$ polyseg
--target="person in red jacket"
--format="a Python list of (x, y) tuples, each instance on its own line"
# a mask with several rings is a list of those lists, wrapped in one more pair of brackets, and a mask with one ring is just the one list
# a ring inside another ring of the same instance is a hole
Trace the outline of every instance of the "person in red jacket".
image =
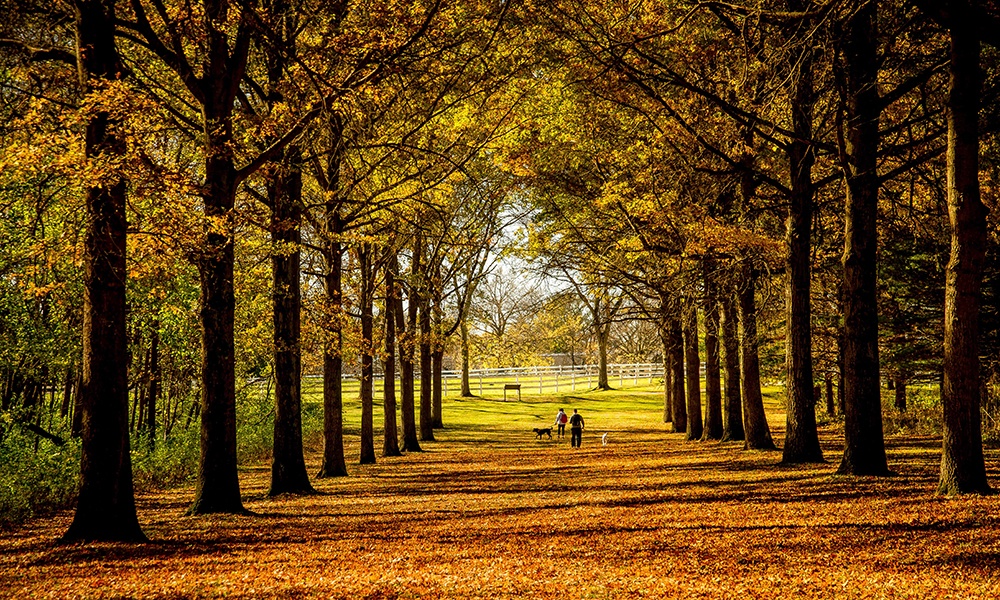
[(554, 423), (557, 427), (558, 438), (564, 437), (565, 433), (565, 429), (566, 425), (569, 420), (568, 416), (565, 412), (563, 408), (560, 408), (556, 416), (555, 423)]

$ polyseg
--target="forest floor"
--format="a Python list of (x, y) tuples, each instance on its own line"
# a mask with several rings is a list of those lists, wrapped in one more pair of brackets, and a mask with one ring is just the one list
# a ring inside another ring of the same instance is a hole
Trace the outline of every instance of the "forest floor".
[[(113, 544), (56, 545), (55, 540), (69, 525), (70, 512), (33, 521), (0, 540), (0, 597), (23, 598), (510, 598), (533, 597), (587, 598), (678, 597), (721, 598), (996, 598), (1000, 592), (1000, 497), (936, 497), (940, 439), (889, 436), (889, 458), (897, 476), (877, 479), (836, 476), (842, 439), (830, 425), (821, 433), (827, 464), (780, 466), (780, 452), (743, 451), (740, 443), (688, 442), (660, 422), (658, 393), (617, 394), (613, 403), (596, 394), (543, 398), (519, 403), (447, 400), (444, 429), (420, 453), (350, 468), (350, 477), (315, 481), (318, 496), (266, 498), (270, 466), (253, 465), (240, 473), (245, 502), (253, 516), (188, 517), (183, 514), (193, 497), (192, 487), (138, 495), (140, 521), (151, 542), (134, 546)], [(530, 427), (548, 426), (559, 405), (580, 408), (589, 423), (581, 450), (571, 448), (568, 440), (535, 439)], [(1000, 452), (989, 450), (987, 461), (991, 482), (1000, 485)], [(312, 449), (307, 457), (311, 472), (318, 470), (320, 456)], [(776, 441), (781, 443), (780, 415), (772, 415)], [(347, 456), (357, 456), (356, 438), (351, 437)]]

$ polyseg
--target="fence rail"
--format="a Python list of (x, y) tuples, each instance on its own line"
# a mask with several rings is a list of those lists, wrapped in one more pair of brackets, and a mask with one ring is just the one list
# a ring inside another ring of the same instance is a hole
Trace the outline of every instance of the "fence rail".
[[(593, 389), (598, 384), (598, 365), (562, 366), (543, 366), (477, 369), (469, 370), (469, 380), (471, 391), (479, 396), (492, 395), (502, 396), (504, 386), (511, 383), (520, 385), (524, 394), (541, 394)], [(607, 364), (608, 380), (610, 385), (619, 387), (650, 385), (663, 378), (663, 365), (658, 363)], [(462, 373), (458, 370), (446, 370), (442, 372), (443, 395), (460, 392)], [(344, 380), (358, 381), (358, 374), (344, 374)], [(384, 376), (381, 372), (374, 375), (375, 381), (381, 381)], [(419, 373), (415, 373), (415, 380), (420, 381)], [(319, 378), (322, 376), (314, 375), (307, 378)]]

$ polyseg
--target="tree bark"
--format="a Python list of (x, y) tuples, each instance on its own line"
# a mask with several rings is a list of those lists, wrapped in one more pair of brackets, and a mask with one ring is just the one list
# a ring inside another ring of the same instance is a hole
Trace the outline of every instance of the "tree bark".
[(233, 211), (238, 182), (234, 154), (235, 142), (232, 119), (237, 89), (245, 69), (248, 46), (230, 48), (229, 32), (219, 29), (230, 6), (225, 1), (206, 2), (203, 20), (206, 52), (202, 76), (197, 87), (201, 93), (204, 128), (203, 136), (205, 157), (203, 202), (206, 221), (205, 243), (198, 264), (201, 289), (200, 318), (202, 329), (202, 352), (201, 455), (195, 500), (188, 513), (245, 513), (240, 494), (238, 474), (236, 429), (234, 321), (235, 317)]
[(706, 354), (705, 369), (706, 382), (705, 386), (706, 398), (706, 413), (702, 440), (721, 440), (723, 435), (723, 424), (719, 335), (720, 318), (718, 301), (714, 279), (715, 261), (706, 258), (703, 262), (704, 271), (703, 275), (705, 295), (704, 302), (705, 326), (705, 337), (704, 341)]
[(722, 441), (741, 441), (745, 440), (742, 405), (742, 397), (740, 391), (740, 366), (737, 310), (731, 290), (725, 289), (720, 296), (720, 303), (722, 311), (722, 335), (724, 355), (724, 423)]
[(845, 450), (838, 473), (854, 475), (885, 475), (889, 473), (883, 439), (878, 348), (878, 312), (876, 290), (877, 268), (877, 224), (879, 184), (877, 170), (880, 100), (877, 88), (878, 63), (877, 0), (860, 0), (845, 28), (843, 50), (845, 61), (843, 95), (846, 108), (844, 162), (846, 184), (843, 315), (844, 321)]
[[(126, 181), (118, 174), (101, 185), (88, 188), (86, 194), (87, 227), (85, 237), (82, 411), (81, 486), (73, 521), (61, 541), (118, 541), (137, 542), (146, 540), (138, 522), (134, 498), (128, 426), (126, 319)], [(76, 24), (78, 67), (82, 88), (94, 91), (95, 83), (113, 81), (125, 74), (114, 40), (115, 0), (79, 0), (76, 4)], [(113, 161), (125, 155), (126, 143), (120, 125), (106, 109), (91, 115), (86, 127), (85, 153), (88, 159)]]
[(902, 374), (898, 374), (895, 376), (894, 403), (895, 408), (900, 412), (905, 412), (907, 407), (907, 380)]
[(275, 381), (275, 415), (270, 487), (268, 495), (273, 496), (285, 493), (313, 493), (304, 461), (301, 418), (301, 358), (300, 329), (301, 296), (300, 281), (301, 203), (302, 181), (299, 148), (292, 146), (285, 152), (285, 160), (275, 166), (276, 170), (268, 186), (271, 208), (271, 238), (276, 250), (272, 257), (274, 369)]
[(703, 429), (701, 406), (699, 341), (698, 336), (697, 309), (693, 300), (685, 300), (683, 331), (686, 384), (687, 416), (687, 440), (698, 440), (702, 437)]
[(758, 348), (758, 339), (755, 296), (756, 275), (749, 261), (744, 261), (742, 282), (738, 290), (739, 321), (741, 326), (740, 339), (741, 379), (741, 393), (743, 401), (745, 439), (745, 449), (764, 450), (775, 450), (764, 408), (761, 390)]
[(461, 367), (462, 371), (461, 394), (463, 398), (473, 397), (470, 381), (470, 359), (469, 334), (467, 317), (464, 313), (460, 318), (461, 354)]
[(663, 381), (664, 385), (663, 396), (664, 401), (663, 412), (663, 423), (671, 423), (673, 418), (671, 369), (670, 350), (670, 340), (669, 333), (666, 329), (666, 325), (661, 320), (660, 327), (660, 334), (663, 351)]
[(827, 414), (831, 416), (836, 416), (836, 410), (835, 399), (833, 389), (833, 378), (831, 373), (827, 372), (825, 375), (826, 401)]
[(943, 423), (943, 449), (938, 492), (942, 494), (989, 493), (982, 446), (979, 323), (981, 289), (987, 239), (988, 208), (981, 201), (979, 179), (979, 109), (982, 80), (978, 26), (969, 2), (952, 2), (949, 97), (948, 102), (947, 191), (951, 238), (950, 259), (946, 267), (944, 344)]
[(329, 327), (333, 338), (324, 343), (323, 372), (324, 436), (324, 449), (323, 460), (318, 478), (346, 476), (347, 472), (343, 441), (343, 406), (342, 383), (343, 365), (342, 361), (343, 335), (342, 261), (343, 247), (340, 240), (343, 233), (343, 222), (338, 201), (332, 200), (326, 207), (326, 239), (324, 243), (324, 257), (326, 265), (325, 291), (329, 309)]
[[(414, 386), (414, 358), (417, 342), (414, 334), (417, 327), (417, 316), (419, 297), (411, 283), (409, 290), (406, 321), (404, 326), (402, 302), (401, 298), (397, 299), (396, 319), (396, 328), (398, 333), (403, 334), (399, 347), (401, 377), (400, 381), (401, 393), (401, 416), (403, 428), (403, 449), (408, 452), (418, 452), (422, 450), (419, 444), (415, 409)], [(411, 275), (419, 267), (411, 264)], [(413, 260), (419, 262), (419, 253)]]
[(157, 404), (160, 393), (160, 385), (161, 373), (159, 353), (159, 322), (154, 320), (151, 327), (148, 372), (149, 377), (148, 384), (146, 421), (145, 428), (148, 438), (148, 444), (151, 449), (155, 448), (157, 432)]
[(392, 457), (401, 455), (398, 440), (396, 399), (395, 388), (396, 339), (395, 314), (399, 293), (395, 281), (396, 261), (394, 251), (385, 250), (393, 254), (386, 260), (385, 273), (385, 309), (384, 313), (385, 357), (383, 371), (384, 375), (383, 384), (383, 411), (384, 415), (383, 450), (383, 456)]
[(374, 381), (374, 311), (375, 275), (372, 257), (373, 259), (374, 247), (368, 242), (361, 244), (357, 251), (361, 282), (359, 298), (361, 314), (361, 379), (360, 386), (361, 408), (360, 464), (376, 464), (374, 444)]
[(676, 433), (683, 433), (687, 431), (687, 411), (685, 389), (684, 364), (684, 338), (682, 321), (679, 315), (675, 313), (671, 315), (669, 328), (670, 334), (670, 358), (672, 375), (671, 376), (672, 389), (671, 393), (672, 401), (672, 431)]
[[(432, 406), (432, 394), (433, 382), (431, 349), (432, 345), (431, 315), (428, 279), (422, 271), (414, 270), (414, 279), (421, 280), (418, 304), (419, 316), (420, 384), (419, 426), (420, 441), (434, 441)], [(419, 235), (414, 252), (422, 254), (424, 248)]]
[[(444, 353), (443, 346), (444, 341), (442, 327), (442, 302), (441, 293), (437, 286), (441, 283), (436, 283), (435, 288), (433, 310), (433, 318), (431, 342), (432, 397), (431, 401), (432, 429), (443, 429), (443, 357)], [(435, 276), (435, 281), (440, 282), (441, 278), (439, 269)]]
[[(786, 242), (787, 246), (786, 341), (786, 434), (783, 452), (783, 463), (819, 462), (823, 460), (818, 438), (814, 407), (811, 346), (810, 299), (810, 245), (814, 188), (811, 177), (815, 156), (811, 143), (814, 97), (813, 74), (813, 48), (809, 40), (797, 42), (790, 55), (789, 92), (793, 138), (788, 145), (787, 153), (790, 187)], [(787, 0), (790, 11), (805, 11), (809, 6), (804, 0)], [(789, 26), (789, 39), (801, 36), (800, 28), (806, 26), (802, 21)]]

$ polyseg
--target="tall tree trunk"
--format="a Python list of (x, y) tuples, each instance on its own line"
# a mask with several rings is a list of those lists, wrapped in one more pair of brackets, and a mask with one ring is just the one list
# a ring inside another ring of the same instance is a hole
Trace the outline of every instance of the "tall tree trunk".
[(203, 135), (205, 160), (203, 194), (206, 236), (198, 265), (201, 287), (200, 318), (202, 333), (201, 457), (195, 499), (189, 510), (191, 514), (220, 513), (244, 513), (239, 487), (236, 430), (234, 323), (235, 319), (233, 211), (238, 180), (235, 164), (235, 142), (232, 119), (236, 94), (246, 66), (247, 46), (229, 46), (229, 32), (219, 28), (227, 20), (228, 2), (206, 2), (203, 19), (206, 53), (200, 86), (204, 127)]
[(745, 439), (745, 449), (764, 450), (775, 450), (764, 408), (761, 389), (759, 361), (755, 295), (756, 283), (756, 275), (749, 261), (744, 261), (742, 282), (738, 289), (739, 320), (741, 327), (740, 337), (741, 379), (741, 393), (743, 401)]
[(430, 305), (429, 299), (422, 292), (421, 296), (419, 324), (420, 376), (420, 421), (419, 425), (421, 441), (434, 441), (433, 426), (432, 403), (433, 380), (432, 365), (432, 340)]
[(877, 86), (878, 62), (877, 0), (860, 0), (845, 28), (844, 49), (844, 102), (846, 109), (844, 161), (846, 186), (843, 313), (845, 336), (845, 449), (838, 473), (855, 475), (885, 475), (889, 473), (884, 445), (882, 423), (878, 347), (878, 312), (876, 290), (877, 268), (877, 224), (879, 184), (877, 172), (880, 102)]
[(403, 317), (402, 298), (397, 299), (396, 314), (396, 328), (401, 340), (399, 346), (401, 376), (400, 380), (401, 394), (401, 416), (403, 428), (403, 449), (408, 452), (421, 452), (418, 436), (415, 407), (414, 388), (414, 359), (417, 343), (416, 337), (419, 296), (411, 283), (409, 291), (405, 326)]
[(155, 448), (157, 430), (157, 403), (160, 390), (161, 371), (160, 367), (159, 346), (160, 337), (159, 332), (160, 325), (158, 320), (154, 320), (152, 324), (150, 338), (149, 364), (147, 368), (148, 374), (147, 408), (145, 429), (148, 436), (148, 442), (151, 449)]
[(396, 326), (395, 317), (399, 291), (395, 282), (396, 260), (394, 251), (387, 248), (386, 252), (393, 253), (387, 259), (385, 269), (385, 304), (384, 319), (385, 351), (383, 389), (383, 411), (384, 415), (383, 438), (383, 456), (390, 457), (401, 455), (398, 440), (395, 382), (396, 348)]
[(740, 366), (737, 310), (731, 289), (724, 289), (720, 296), (720, 303), (722, 311), (722, 344), (724, 352), (724, 423), (722, 441), (728, 441), (745, 440), (742, 405), (742, 397), (740, 391)]
[[(684, 370), (684, 340), (682, 320), (676, 312), (671, 315), (669, 328), (670, 344), (671, 381), (672, 385), (671, 395), (672, 399), (672, 431), (676, 433), (683, 433), (687, 431), (687, 413)], [(680, 307), (674, 307), (675, 312)]]
[(825, 375), (826, 401), (827, 414), (831, 416), (836, 416), (836, 410), (835, 399), (833, 389), (833, 375), (828, 371)]
[(979, 330), (980, 299), (987, 238), (988, 209), (982, 204), (979, 182), (979, 109), (982, 80), (978, 26), (969, 1), (951, 2), (951, 51), (948, 108), (947, 186), (951, 241), (950, 258), (946, 269), (944, 343), (943, 426), (943, 449), (938, 492), (942, 494), (988, 493), (990, 489), (986, 477), (982, 441), (980, 405), (981, 401)]
[(703, 431), (702, 413), (701, 409), (699, 341), (698, 336), (697, 309), (694, 300), (686, 299), (684, 309), (684, 319), (683, 328), (685, 371), (687, 387), (686, 391), (687, 409), (687, 440), (698, 440), (702, 437)]
[[(128, 420), (126, 321), (126, 182), (120, 175), (104, 184), (88, 188), (86, 196), (87, 224), (85, 244), (83, 352), (81, 486), (73, 521), (62, 537), (62, 541), (142, 541), (146, 539), (138, 523), (133, 489)], [(79, 0), (76, 4), (76, 24), (78, 67), (83, 89), (95, 92), (95, 83), (117, 80), (125, 74), (114, 40), (115, 0)], [(125, 138), (119, 124), (106, 109), (91, 115), (86, 127), (85, 152), (89, 160), (100, 161), (120, 159), (126, 152)]]
[(663, 423), (671, 423), (673, 418), (671, 369), (670, 350), (670, 340), (669, 333), (666, 328), (666, 324), (661, 321), (660, 326), (660, 336), (663, 349), (663, 381), (664, 385), (663, 396), (664, 401), (663, 412)]
[(470, 360), (469, 333), (467, 317), (464, 313), (460, 318), (461, 320), (460, 324), (462, 373), (461, 394), (463, 398), (473, 397), (470, 382)]
[(443, 309), (441, 293), (438, 287), (441, 277), (439, 268), (435, 278), (435, 288), (433, 310), (433, 321), (432, 328), (433, 334), (431, 338), (432, 380), (433, 385), (431, 406), (432, 412), (432, 427), (436, 429), (443, 429), (443, 358), (444, 352), (443, 348), (442, 313)]
[[(813, 107), (815, 101), (813, 81), (813, 45), (806, 40), (797, 43), (790, 56), (789, 90), (793, 139), (789, 142), (787, 152), (790, 183), (790, 192), (786, 234), (788, 279), (786, 297), (787, 330), (786, 347), (786, 435), (783, 453), (783, 463), (797, 463), (822, 461), (815, 416), (811, 349), (810, 266), (810, 245), (814, 188), (811, 177), (815, 156), (811, 142)], [(800, 12), (808, 8), (807, 0), (788, 0), (788, 10)], [(789, 39), (801, 37), (800, 29), (808, 26), (801, 21), (790, 26)]]
[(270, 488), (268, 494), (273, 496), (285, 493), (314, 493), (304, 461), (301, 418), (301, 356), (300, 333), (301, 292), (300, 285), (301, 202), (302, 180), (299, 147), (292, 146), (286, 151), (284, 162), (274, 165), (275, 171), (268, 186), (269, 200), (271, 207), (271, 235), (275, 250), (272, 260), (273, 331), (275, 390), (275, 411)]
[(325, 291), (329, 307), (330, 329), (333, 337), (324, 343), (323, 378), (324, 430), (324, 449), (323, 460), (318, 478), (346, 476), (347, 471), (343, 440), (342, 351), (343, 346), (342, 245), (343, 224), (339, 202), (334, 200), (327, 204), (326, 223), (327, 227), (324, 254), (326, 264)]
[(361, 382), (360, 388), (361, 404), (360, 464), (375, 464), (376, 460), (374, 445), (374, 428), (373, 424), (374, 396), (373, 380), (374, 374), (374, 310), (375, 276), (372, 258), (375, 248), (369, 243), (362, 243), (357, 251), (361, 279), (361, 288), (359, 297), (361, 313)]
[(706, 381), (705, 387), (706, 397), (706, 415), (702, 440), (720, 440), (723, 435), (723, 425), (719, 339), (718, 333), (720, 324), (718, 299), (714, 280), (715, 274), (715, 260), (706, 259), (703, 263), (705, 294), (704, 304), (705, 324), (705, 343), (706, 359), (705, 363)]
[(894, 397), (894, 407), (900, 412), (905, 412), (907, 407), (907, 378), (902, 374), (898, 374), (895, 376)]
[(608, 339), (610, 332), (610, 325), (601, 317), (600, 310), (601, 302), (599, 298), (594, 301), (594, 324), (598, 347), (598, 380), (597, 389), (602, 390), (608, 390), (612, 389), (609, 383), (608, 375), (607, 362)]

